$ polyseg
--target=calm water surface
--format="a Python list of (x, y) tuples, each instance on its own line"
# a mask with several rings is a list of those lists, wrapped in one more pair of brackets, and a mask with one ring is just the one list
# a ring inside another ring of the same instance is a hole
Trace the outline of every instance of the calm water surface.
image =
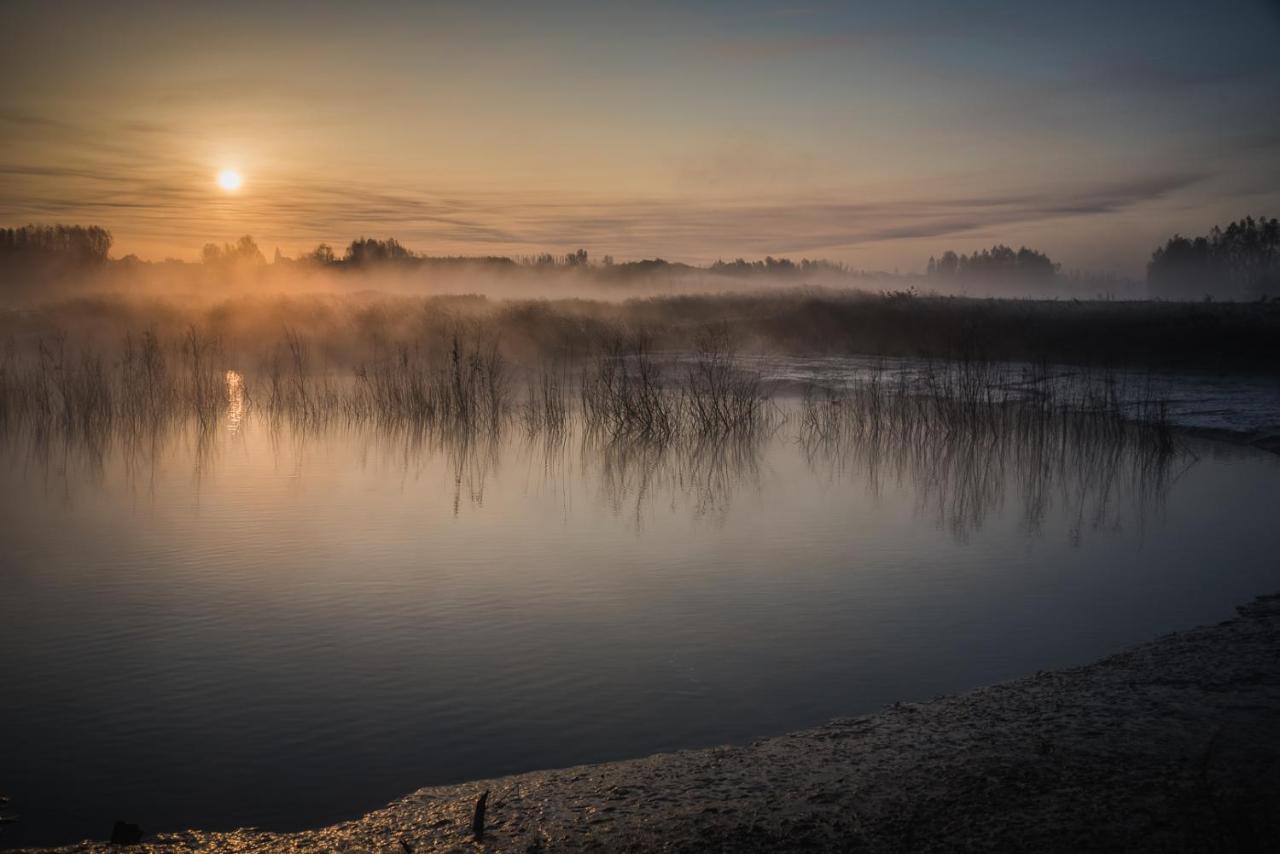
[(149, 833), (186, 827), (294, 829), (352, 817), (424, 785), (748, 739), (1093, 658), (1160, 633), (1228, 617), (1234, 605), (1280, 587), (1280, 457), (1198, 441), (1164, 464), (1080, 455), (1051, 462), (1002, 449), (813, 448), (785, 427), (757, 442), (714, 447), (602, 447), (575, 433), (553, 442), (512, 431), (497, 441), (467, 442), (362, 429), (299, 431), (232, 412), (210, 432), (187, 425), (170, 435), (100, 448), (10, 436), (0, 456), (0, 642), (2, 650), (0, 785), (23, 820), (0, 833), (0, 846), (106, 837), (115, 818), (139, 822)]

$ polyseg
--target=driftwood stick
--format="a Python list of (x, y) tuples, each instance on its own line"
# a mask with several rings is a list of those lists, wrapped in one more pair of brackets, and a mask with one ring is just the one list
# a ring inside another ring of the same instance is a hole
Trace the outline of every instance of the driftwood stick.
[(485, 827), (485, 815), (487, 799), (489, 795), (489, 790), (485, 790), (480, 796), (476, 802), (473, 816), (472, 829), (475, 840), (483, 839)]

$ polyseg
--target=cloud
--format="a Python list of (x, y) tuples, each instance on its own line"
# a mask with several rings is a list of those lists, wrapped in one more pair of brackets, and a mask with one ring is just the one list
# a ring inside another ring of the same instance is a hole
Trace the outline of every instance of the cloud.
[(75, 129), (73, 124), (38, 114), (14, 109), (0, 109), (0, 122), (25, 127), (66, 130)]
[[(1164, 198), (1217, 176), (1202, 168), (1171, 169), (1123, 179), (1071, 183), (1029, 182), (1016, 192), (914, 194), (888, 200), (859, 197), (858, 190), (825, 184), (823, 165), (788, 148), (742, 139), (674, 163), (684, 189), (678, 195), (630, 196), (569, 190), (553, 192), (436, 192), (405, 175), (393, 184), (255, 176), (236, 197), (217, 193), (207, 164), (179, 155), (182, 145), (156, 145), (155, 137), (170, 132), (166, 125), (120, 117), (70, 122), (14, 110), (0, 112), (0, 120), (32, 129), (29, 143), (0, 160), (0, 221), (72, 221), (105, 225), (121, 238), (193, 249), (206, 242), (248, 232), (292, 247), (322, 241), (339, 242), (361, 235), (394, 236), (422, 251), (492, 254), (585, 246), (624, 257), (648, 255), (695, 259), (738, 254), (838, 252), (881, 242), (972, 235), (995, 229), (1016, 230), (1029, 224), (1110, 214)], [(57, 149), (34, 144), (53, 135), (73, 143)], [(1249, 137), (1262, 150), (1275, 143), (1274, 133)]]
[(46, 179), (41, 190), (26, 190), (23, 197), (0, 191), (0, 214), (13, 219), (57, 218), (100, 223), (121, 234), (135, 230), (147, 236), (195, 245), (233, 230), (293, 241), (339, 241), (363, 234), (392, 235), (425, 251), (515, 252), (582, 245), (605, 248), (619, 255), (661, 254), (696, 258), (738, 253), (755, 254), (830, 250), (895, 240), (957, 236), (993, 228), (1114, 213), (1173, 194), (1210, 177), (1204, 172), (1173, 173), (1066, 187), (1044, 187), (1013, 194), (959, 196), (863, 202), (826, 198), (775, 197), (745, 202), (709, 202), (678, 198), (601, 198), (569, 194), (491, 193), (443, 197), (424, 192), (394, 191), (341, 182), (306, 184), (266, 183), (238, 198), (218, 197), (211, 189), (181, 177), (131, 181), (115, 174), (72, 168), (0, 164), (0, 174)]

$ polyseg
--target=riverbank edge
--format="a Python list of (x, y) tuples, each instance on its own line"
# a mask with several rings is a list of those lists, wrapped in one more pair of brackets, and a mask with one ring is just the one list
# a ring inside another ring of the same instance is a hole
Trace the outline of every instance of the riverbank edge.
[(1173, 429), (1175, 434), (1252, 448), (1280, 455), (1280, 427), (1273, 427), (1249, 431), (1221, 428), (1199, 427), (1180, 425), (1175, 425)]
[[(1240, 606), (1232, 619), (1140, 644), (1085, 666), (1047, 672), (923, 703), (901, 703), (874, 713), (739, 746), (692, 750), (419, 790), (359, 819), (299, 833), (189, 831), (159, 835), (136, 850), (164, 851), (628, 851), (775, 850), (910, 851), (993, 850), (1084, 851), (1223, 851), (1280, 850), (1280, 593)], [(476, 802), (487, 791), (483, 838), (473, 831)], [(54, 850), (84, 852), (118, 850), (105, 843), (87, 842)]]

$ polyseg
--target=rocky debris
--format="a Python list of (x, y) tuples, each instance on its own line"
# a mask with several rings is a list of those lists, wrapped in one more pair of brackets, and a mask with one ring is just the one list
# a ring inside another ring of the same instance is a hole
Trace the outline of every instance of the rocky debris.
[[(354, 821), (292, 835), (246, 830), (227, 833), (191, 831), (161, 835), (146, 847), (152, 851), (520, 851), (725, 851), (830, 850), (875, 852), (980, 850), (1087, 851), (1280, 851), (1280, 596), (1269, 596), (1242, 607), (1234, 620), (1161, 638), (1083, 667), (1055, 671), (921, 704), (898, 703), (884, 711), (742, 746), (686, 751), (621, 762), (532, 773), (468, 784), (421, 790)], [(474, 832), (481, 804), (487, 804), (483, 840)], [(107, 851), (104, 844), (84, 843), (67, 851)]]

